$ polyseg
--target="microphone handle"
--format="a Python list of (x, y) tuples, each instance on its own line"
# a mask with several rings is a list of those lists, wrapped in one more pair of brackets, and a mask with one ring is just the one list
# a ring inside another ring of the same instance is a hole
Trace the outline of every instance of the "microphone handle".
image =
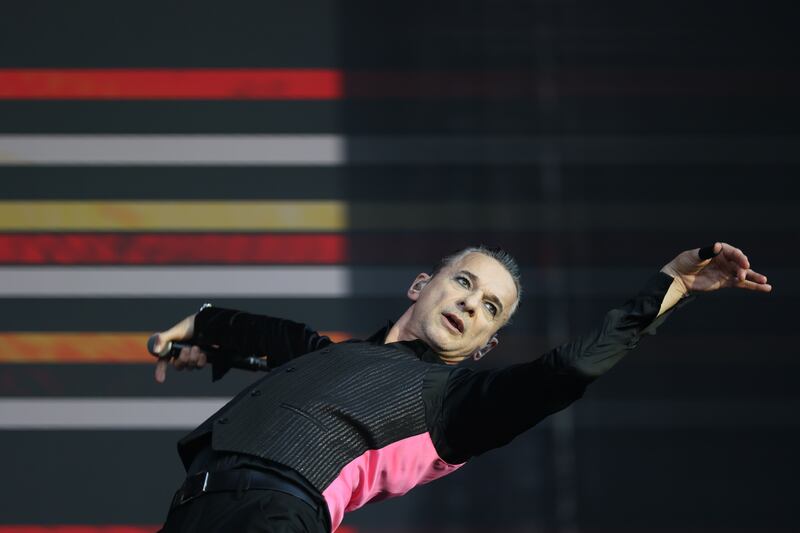
[[(229, 352), (225, 352), (214, 348), (199, 346), (206, 354), (209, 362), (213, 364), (218, 363), (223, 363), (230, 367), (253, 371), (269, 371), (267, 360), (252, 356), (243, 356), (239, 354)], [(191, 344), (176, 342), (169, 342), (164, 350), (157, 354), (154, 349), (156, 337), (154, 334), (148, 339), (147, 346), (149, 352), (156, 357), (166, 357), (173, 358), (178, 357), (181, 351), (184, 347), (191, 348)]]

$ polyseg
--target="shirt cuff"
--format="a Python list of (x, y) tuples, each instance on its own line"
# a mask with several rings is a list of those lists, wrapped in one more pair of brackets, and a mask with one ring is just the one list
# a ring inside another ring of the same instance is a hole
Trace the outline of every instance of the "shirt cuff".
[(639, 297), (643, 299), (643, 305), (646, 309), (645, 315), (650, 317), (647, 324), (641, 332), (641, 334), (656, 335), (656, 330), (675, 310), (680, 308), (694, 300), (695, 295), (689, 294), (680, 299), (675, 305), (665, 311), (659, 316), (658, 314), (669, 289), (674, 281), (673, 277), (663, 272), (659, 271), (650, 278), (640, 292)]
[[(209, 346), (217, 344), (221, 344), (221, 337), (225, 334), (224, 332), (232, 317), (239, 313), (238, 311), (210, 306), (204, 308), (195, 315), (194, 326), (194, 333), (192, 339), (192, 343), (201, 346)], [(231, 368), (228, 360), (217, 358), (211, 363), (212, 371), (212, 382), (215, 382), (222, 378)]]

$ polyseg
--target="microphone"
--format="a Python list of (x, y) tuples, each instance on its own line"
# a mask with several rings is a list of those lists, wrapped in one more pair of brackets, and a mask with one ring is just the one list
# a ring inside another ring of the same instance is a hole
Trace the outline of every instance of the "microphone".
[(720, 254), (714, 252), (714, 244), (699, 249), (698, 254), (700, 260), (706, 260), (712, 258)]
[[(230, 367), (253, 371), (269, 371), (267, 360), (252, 356), (242, 356), (238, 354), (227, 352), (214, 348), (199, 346), (206, 354), (209, 362), (213, 364), (217, 363), (221, 363)], [(155, 344), (157, 339), (157, 335), (150, 336), (147, 342), (147, 349), (153, 356), (161, 358), (165, 357), (174, 358), (178, 356), (183, 348), (191, 348), (191, 344), (169, 341), (159, 353), (155, 349)]]

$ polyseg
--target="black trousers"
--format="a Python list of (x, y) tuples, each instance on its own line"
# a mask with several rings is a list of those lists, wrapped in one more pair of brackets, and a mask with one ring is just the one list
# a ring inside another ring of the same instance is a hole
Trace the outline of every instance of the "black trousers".
[(296, 497), (285, 493), (271, 490), (243, 490), (206, 493), (171, 510), (160, 533), (197, 533), (254, 532), (285, 533), (329, 533), (324, 507), (315, 511), (310, 505)]

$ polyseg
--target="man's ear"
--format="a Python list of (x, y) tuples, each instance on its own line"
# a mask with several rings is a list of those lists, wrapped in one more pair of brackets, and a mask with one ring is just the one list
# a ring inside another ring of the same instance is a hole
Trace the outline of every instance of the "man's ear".
[(418, 299), (420, 293), (425, 286), (430, 280), (431, 276), (426, 273), (420, 273), (415, 279), (411, 286), (408, 290), (407, 295), (410, 300), (415, 301)]
[(497, 335), (493, 335), (491, 339), (485, 345), (474, 352), (472, 358), (476, 361), (480, 360), (485, 355), (499, 344), (499, 339)]

